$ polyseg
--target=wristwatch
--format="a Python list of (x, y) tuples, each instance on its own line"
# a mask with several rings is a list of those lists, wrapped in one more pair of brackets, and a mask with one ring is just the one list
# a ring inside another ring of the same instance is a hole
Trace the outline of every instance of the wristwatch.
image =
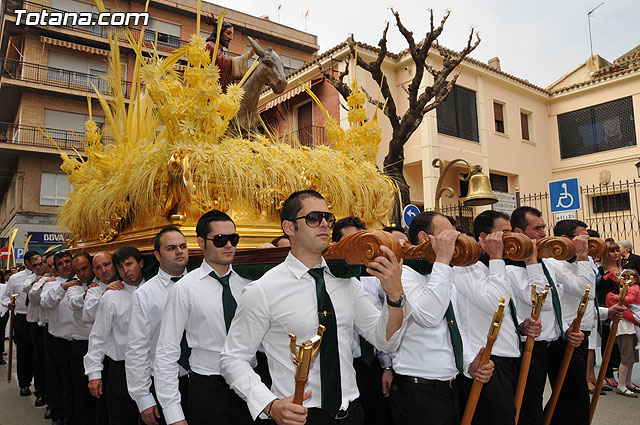
[(387, 304), (392, 307), (402, 307), (405, 305), (406, 301), (406, 297), (404, 293), (402, 293), (398, 301), (391, 301), (388, 296), (387, 294), (386, 298)]

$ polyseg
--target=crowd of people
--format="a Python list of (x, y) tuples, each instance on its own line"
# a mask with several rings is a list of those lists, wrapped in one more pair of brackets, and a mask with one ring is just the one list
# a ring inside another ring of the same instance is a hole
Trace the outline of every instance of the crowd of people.
[[(282, 206), (281, 223), (284, 235), (262, 248), (291, 246), (285, 261), (276, 265), (260, 265), (262, 272), (256, 274), (256, 265), (232, 265), (240, 237), (230, 216), (216, 209), (203, 214), (195, 226), (203, 261), (197, 268), (188, 271), (189, 254), (185, 237), (178, 227), (166, 226), (155, 236), (153, 258), (145, 256), (134, 247), (124, 246), (112, 253), (26, 252), (23, 270), (4, 274), (5, 284), (0, 290), (3, 321), (9, 309), (15, 313), (14, 329), (19, 394), (29, 397), (33, 383), (36, 406), (46, 406), (45, 415), (54, 425), (107, 424), (247, 424), (258, 421), (286, 424), (459, 424), (474, 379), (483, 384), (473, 424), (514, 424), (516, 420), (515, 390), (524, 340), (533, 337), (535, 342), (518, 424), (542, 424), (545, 381), (555, 382), (566, 346), (575, 348), (552, 420), (554, 424), (589, 424), (590, 394), (595, 385), (594, 354), (601, 340), (606, 341), (609, 320), (621, 318), (616, 337), (617, 351), (606, 383), (624, 396), (635, 397), (640, 389), (630, 381), (633, 364), (638, 361), (637, 334), (640, 310), (639, 261), (628, 241), (608, 241), (609, 252), (601, 260), (588, 257), (588, 225), (578, 220), (561, 220), (552, 228), (555, 235), (573, 239), (577, 256), (572, 260), (539, 259), (536, 250), (524, 261), (504, 260), (503, 233), (514, 231), (536, 240), (547, 235), (543, 214), (531, 207), (518, 207), (510, 217), (497, 211), (484, 211), (474, 219), (473, 234), (484, 251), (478, 263), (468, 266), (450, 266), (459, 233), (449, 218), (436, 212), (422, 212), (413, 218), (408, 230), (396, 227), (384, 228), (404, 243), (418, 244), (429, 241), (436, 256), (433, 263), (406, 264), (385, 246), (356, 278), (326, 262), (322, 255), (328, 245), (367, 227), (357, 216), (336, 220), (320, 193), (308, 190), (293, 193)], [(320, 347), (310, 369), (301, 405), (294, 402), (296, 364), (292, 361), (290, 334), (305, 342), (317, 334), (319, 325), (325, 326)], [(481, 362), (492, 317), (502, 296), (506, 301), (504, 319), (488, 363)], [(538, 319), (531, 318), (532, 288), (537, 292), (550, 288)], [(572, 326), (587, 285), (591, 288), (588, 305), (579, 328)], [(620, 279), (634, 281), (623, 306), (617, 306)]]

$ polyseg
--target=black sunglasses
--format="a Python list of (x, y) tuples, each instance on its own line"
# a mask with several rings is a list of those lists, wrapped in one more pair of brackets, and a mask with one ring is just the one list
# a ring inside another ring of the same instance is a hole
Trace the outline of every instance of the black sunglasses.
[(240, 236), (236, 233), (231, 234), (220, 234), (216, 235), (212, 238), (204, 237), (205, 241), (207, 240), (211, 240), (214, 246), (218, 248), (221, 248), (227, 245), (229, 241), (233, 247), (237, 246)]
[(34, 267), (39, 267), (43, 265), (44, 264), (42, 261), (38, 263), (32, 263), (31, 266)]
[(328, 227), (331, 229), (334, 225), (336, 220), (334, 215), (330, 212), (312, 211), (304, 216), (296, 217), (291, 221), (293, 221), (304, 218), (307, 225), (312, 228), (318, 227), (321, 223), (323, 219), (327, 221)]

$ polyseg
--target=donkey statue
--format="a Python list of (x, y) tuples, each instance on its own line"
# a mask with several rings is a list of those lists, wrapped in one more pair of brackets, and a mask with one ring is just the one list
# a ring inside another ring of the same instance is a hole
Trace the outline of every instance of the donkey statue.
[(278, 54), (270, 48), (264, 49), (254, 40), (248, 36), (249, 41), (258, 57), (259, 64), (245, 82), (243, 86), (245, 93), (238, 112), (237, 117), (240, 128), (244, 131), (256, 130), (260, 123), (259, 114), (257, 110), (259, 98), (264, 85), (268, 85), (277, 94), (283, 93), (287, 86), (287, 82), (282, 61)]

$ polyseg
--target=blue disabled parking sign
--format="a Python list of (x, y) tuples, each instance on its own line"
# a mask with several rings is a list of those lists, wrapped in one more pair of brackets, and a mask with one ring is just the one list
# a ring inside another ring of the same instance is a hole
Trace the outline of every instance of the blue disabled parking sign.
[(409, 204), (404, 208), (403, 213), (403, 220), (406, 227), (409, 227), (412, 220), (416, 215), (420, 213), (420, 211), (418, 207), (412, 204)]
[(578, 178), (553, 181), (548, 183), (549, 189), (550, 208), (552, 213), (578, 210), (581, 209), (580, 194), (580, 188)]

